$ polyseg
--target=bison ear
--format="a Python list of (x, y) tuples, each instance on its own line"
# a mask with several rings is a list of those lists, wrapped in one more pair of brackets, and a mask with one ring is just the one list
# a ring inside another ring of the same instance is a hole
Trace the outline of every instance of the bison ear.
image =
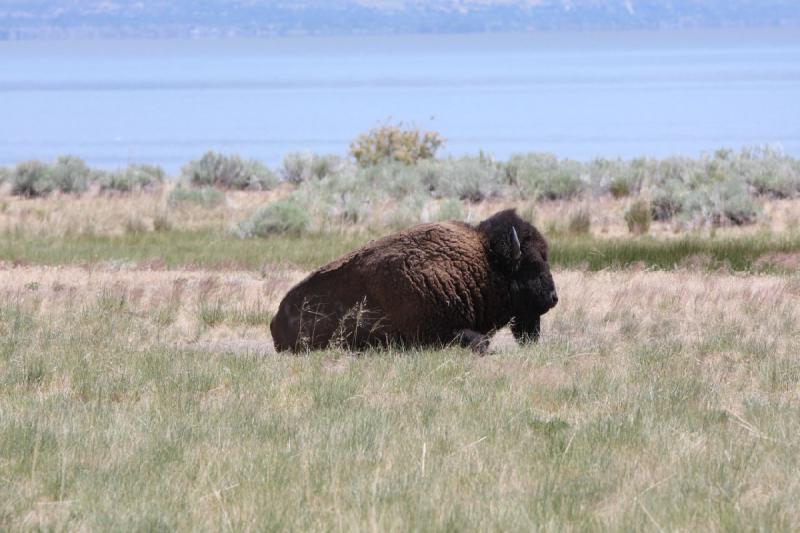
[(518, 269), (521, 257), (521, 244), (515, 227), (511, 226), (509, 230), (496, 233), (491, 243), (491, 248), (497, 262), (502, 264), (503, 268), (508, 270), (514, 272)]

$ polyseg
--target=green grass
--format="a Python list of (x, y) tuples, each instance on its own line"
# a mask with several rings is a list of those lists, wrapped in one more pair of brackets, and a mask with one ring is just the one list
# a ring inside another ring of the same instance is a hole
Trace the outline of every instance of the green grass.
[(703, 237), (689, 236), (672, 239), (659, 239), (650, 237), (602, 239), (588, 237), (560, 238), (551, 241), (551, 263), (566, 268), (580, 267), (595, 271), (607, 268), (625, 267), (640, 263), (649, 268), (670, 270), (690, 259), (705, 256), (707, 260), (698, 267), (713, 270), (721, 268), (729, 268), (735, 271), (779, 271), (780, 267), (767, 265), (757, 268), (756, 262), (762, 255), (777, 253), (800, 253), (800, 234), (775, 235), (769, 234), (748, 236), (732, 237)]
[(0, 238), (0, 260), (38, 264), (70, 264), (101, 261), (138, 262), (161, 260), (169, 267), (229, 268), (257, 269), (266, 263), (287, 263), (305, 269), (316, 267), (366, 242), (369, 238), (343, 234), (329, 235), (309, 235), (302, 238), (279, 236), (262, 239), (258, 238), (242, 239), (228, 234), (211, 231), (167, 231), (163, 232), (133, 232), (115, 236), (91, 235), (44, 236), (9, 233)]
[[(10, 232), (5, 234), (0, 242), (0, 260), (36, 264), (70, 264), (102, 261), (137, 262), (159, 260), (171, 267), (230, 268), (256, 269), (267, 263), (288, 263), (302, 269), (315, 268), (365, 243), (378, 235), (341, 233), (312, 234), (301, 237), (279, 236), (243, 239), (213, 231), (163, 231), (159, 232), (132, 232), (118, 236), (89, 235), (43, 236)], [(765, 254), (800, 252), (800, 234), (767, 234), (733, 237), (710, 237), (688, 236), (672, 239), (641, 237), (604, 239), (587, 236), (557, 236), (551, 239), (551, 265), (564, 268), (587, 268), (591, 270), (626, 267), (636, 264), (658, 269), (670, 269), (700, 257), (699, 267), (711, 270), (727, 268), (737, 271), (783, 271), (792, 269), (778, 265), (756, 265), (757, 260)]]
[(228, 305), (220, 299), (210, 301), (205, 301), (200, 304), (198, 311), (198, 317), (203, 324), (208, 327), (213, 327), (222, 323), (232, 326), (247, 326), (268, 328), (273, 315), (272, 310), (259, 303), (252, 305), (246, 305), (238, 304)]
[[(541, 345), (479, 358), (464, 350), (385, 352), (354, 357), (335, 352), (296, 356), (261, 356), (159, 342), (163, 327), (156, 309), (138, 313), (128, 301), (100, 293), (94, 300), (80, 297), (44, 307), (35, 297), (4, 297), (0, 312), (0, 529), (179, 530), (213, 529), (434, 531), (629, 530), (792, 530), (800, 519), (800, 487), (795, 478), (800, 465), (800, 413), (798, 409), (797, 314), (786, 314), (790, 296), (725, 303), (752, 309), (752, 322), (742, 323), (704, 315), (711, 325), (688, 337), (679, 319), (682, 309), (666, 296), (631, 329), (608, 336), (629, 321), (625, 313), (597, 317), (591, 304), (575, 301), (549, 321)], [(717, 377), (721, 370), (748, 377), (743, 383)], [(705, 360), (721, 350), (728, 355), (718, 362)], [(778, 320), (772, 311), (777, 304), (785, 318)]]

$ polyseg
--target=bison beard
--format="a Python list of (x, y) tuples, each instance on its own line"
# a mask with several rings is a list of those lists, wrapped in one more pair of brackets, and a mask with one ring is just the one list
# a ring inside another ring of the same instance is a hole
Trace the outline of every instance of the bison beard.
[(547, 243), (540, 233), (511, 209), (497, 213), (475, 227), (464, 223), (452, 222), (420, 225), (373, 242), (315, 271), (288, 292), (270, 326), (277, 351), (300, 351), (338, 346), (356, 350), (392, 344), (404, 347), (459, 344), (484, 354), (494, 332), (510, 323), (515, 337), (520, 343), (537, 340), (540, 332), (540, 317), (556, 304), (558, 300), (547, 260)]

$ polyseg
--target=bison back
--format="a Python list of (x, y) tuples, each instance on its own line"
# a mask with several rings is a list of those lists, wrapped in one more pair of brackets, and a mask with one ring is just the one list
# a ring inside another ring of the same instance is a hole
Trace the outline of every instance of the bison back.
[(398, 343), (417, 345), (451, 341), (456, 331), (465, 328), (480, 330), (480, 311), (488, 278), (488, 265), (483, 242), (470, 226), (454, 223), (423, 225), (376, 241), (317, 270), (290, 290), (283, 300), (270, 326), (277, 351), (321, 348), (337, 342), (352, 348)]

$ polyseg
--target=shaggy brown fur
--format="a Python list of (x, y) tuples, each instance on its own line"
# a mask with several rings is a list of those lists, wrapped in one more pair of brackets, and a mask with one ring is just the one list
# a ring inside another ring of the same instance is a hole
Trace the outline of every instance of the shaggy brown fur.
[(539, 317), (555, 305), (557, 299), (547, 260), (547, 244), (541, 234), (511, 209), (495, 214), (475, 227), (459, 222), (423, 224), (375, 241), (315, 271), (288, 292), (270, 326), (276, 349), (297, 351), (322, 348), (335, 343), (353, 349), (393, 343), (405, 346), (441, 345), (456, 342), (480, 352), (486, 351), (491, 333), (511, 322), (513, 333), (520, 342), (538, 339)]

